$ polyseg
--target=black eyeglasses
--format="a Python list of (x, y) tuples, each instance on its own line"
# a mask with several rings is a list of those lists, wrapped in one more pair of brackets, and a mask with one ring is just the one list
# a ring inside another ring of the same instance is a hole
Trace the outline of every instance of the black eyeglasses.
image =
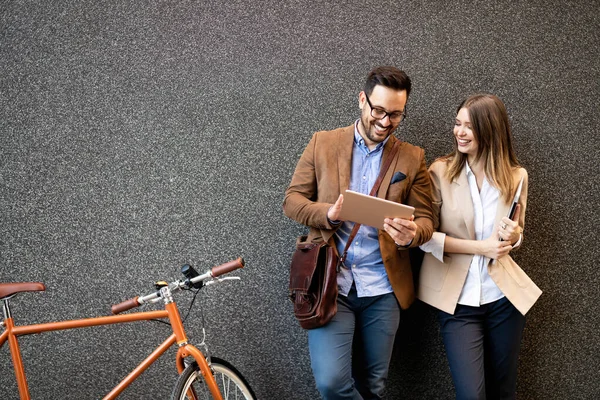
[(406, 105), (403, 112), (397, 111), (390, 113), (379, 107), (373, 107), (368, 97), (365, 92), (365, 97), (368, 104), (371, 109), (370, 114), (373, 118), (380, 119), (384, 119), (387, 115), (392, 123), (398, 123), (402, 121), (406, 118)]

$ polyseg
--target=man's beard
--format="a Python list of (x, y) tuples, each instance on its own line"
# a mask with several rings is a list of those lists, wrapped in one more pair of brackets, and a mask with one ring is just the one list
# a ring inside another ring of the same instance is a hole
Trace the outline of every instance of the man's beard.
[(394, 133), (397, 128), (390, 124), (385, 131), (382, 131), (378, 133), (375, 129), (375, 125), (382, 126), (378, 124), (378, 120), (376, 120), (369, 124), (368, 117), (361, 117), (360, 123), (366, 136), (371, 142), (376, 143), (381, 143), (392, 134)]

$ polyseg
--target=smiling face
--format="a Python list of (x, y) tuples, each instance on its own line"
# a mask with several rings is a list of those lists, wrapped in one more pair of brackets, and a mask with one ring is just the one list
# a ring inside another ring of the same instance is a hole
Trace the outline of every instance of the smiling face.
[[(359, 105), (362, 111), (358, 129), (366, 144), (370, 149), (374, 148), (377, 144), (382, 142), (395, 131), (401, 121), (393, 123), (388, 115), (381, 119), (374, 118), (371, 114), (371, 108), (368, 103), (364, 91), (359, 94)], [(374, 109), (381, 109), (388, 113), (403, 112), (407, 101), (407, 90), (396, 90), (380, 85), (376, 85), (369, 96), (369, 100)]]
[(458, 111), (456, 118), (453, 132), (457, 143), (457, 148), (459, 152), (466, 155), (469, 162), (473, 161), (477, 157), (478, 145), (472, 126), (468, 109), (463, 107)]

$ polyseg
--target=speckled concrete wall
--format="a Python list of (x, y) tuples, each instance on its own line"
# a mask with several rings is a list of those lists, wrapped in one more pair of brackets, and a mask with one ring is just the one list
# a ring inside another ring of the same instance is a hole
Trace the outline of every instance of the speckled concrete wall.
[[(112, 303), (150, 291), (155, 280), (177, 278), (179, 266), (188, 262), (203, 268), (243, 255), (248, 262), (241, 281), (206, 289), (192, 310), (187, 324), (192, 342), (200, 341), (202, 315), (208, 326), (208, 342), (214, 354), (233, 362), (247, 377), (260, 399), (316, 399), (304, 334), (294, 321), (286, 295), (288, 263), (296, 236), (305, 229), (282, 216), (281, 201), (299, 155), (314, 131), (348, 125), (358, 116), (357, 96), (367, 72), (377, 64), (393, 64), (406, 70), (414, 81), (408, 116), (399, 133), (401, 138), (426, 149), (429, 162), (450, 150), (454, 107), (469, 93), (489, 90), (505, 100), (512, 120), (517, 151), (531, 178), (525, 243), (517, 260), (545, 292), (528, 316), (519, 370), (519, 399), (595, 399), (600, 395), (598, 245), (599, 172), (600, 6), (591, 1), (332, 1), (60, 1), (51, 1), (7, 1), (0, 3), (0, 281), (44, 281), (48, 291), (13, 298), (13, 312), (18, 324), (107, 314)], [(34, 399), (99, 399), (169, 333), (165, 326), (155, 323), (134, 324), (28, 336), (20, 340)], [(419, 303), (403, 316), (389, 381), (388, 399), (452, 399), (453, 389), (433, 310)], [(160, 399), (168, 397), (176, 375), (171, 353), (123, 394), (126, 399)], [(18, 398), (6, 345), (0, 351), (0, 387), (3, 399)], [(192, 296), (182, 295), (182, 309), (187, 309)]]

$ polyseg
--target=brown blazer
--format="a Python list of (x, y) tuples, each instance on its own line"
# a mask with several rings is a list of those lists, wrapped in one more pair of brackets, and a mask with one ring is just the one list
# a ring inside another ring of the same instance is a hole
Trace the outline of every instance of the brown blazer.
[[(473, 205), (465, 168), (454, 181), (449, 182), (446, 176), (446, 162), (440, 159), (432, 164), (429, 170), (432, 181), (434, 216), (434, 228), (438, 231), (455, 238), (475, 240), (474, 215)], [(421, 267), (418, 291), (419, 299), (445, 312), (453, 314), (466, 279), (473, 255), (443, 253), (443, 263), (430, 253), (426, 253)], [(509, 255), (489, 263), (488, 272), (495, 283), (513, 305), (524, 315), (538, 299), (542, 292)], [(514, 169), (513, 177), (515, 190), (521, 178), (524, 177), (519, 203), (521, 207), (519, 225), (523, 229), (527, 198), (528, 176), (525, 168)], [(508, 212), (512, 202), (507, 202), (501, 197), (499, 201), (495, 220), (496, 226)], [(443, 249), (443, 235), (435, 231), (432, 238), (439, 250)]]
[[(349, 188), (354, 137), (354, 125), (330, 131), (323, 131), (315, 133), (300, 158), (290, 184), (286, 191), (283, 207), (286, 216), (310, 228), (308, 240), (313, 241), (323, 239), (335, 248), (333, 237), (336, 228), (329, 224), (327, 217), (327, 211), (344, 191)], [(422, 149), (403, 142), (400, 146), (397, 154), (382, 182), (378, 192), (378, 197), (414, 206), (415, 223), (419, 227), (410, 247), (418, 246), (428, 241), (433, 231), (431, 200), (431, 185)], [(412, 273), (407, 250), (399, 250), (387, 232), (379, 230), (379, 241), (382, 258), (393, 290), (402, 308), (407, 309), (414, 301), (415, 295)], [(388, 156), (396, 138), (391, 136), (383, 149), (382, 162)], [(406, 179), (391, 184), (392, 175), (398, 171), (406, 174)]]

